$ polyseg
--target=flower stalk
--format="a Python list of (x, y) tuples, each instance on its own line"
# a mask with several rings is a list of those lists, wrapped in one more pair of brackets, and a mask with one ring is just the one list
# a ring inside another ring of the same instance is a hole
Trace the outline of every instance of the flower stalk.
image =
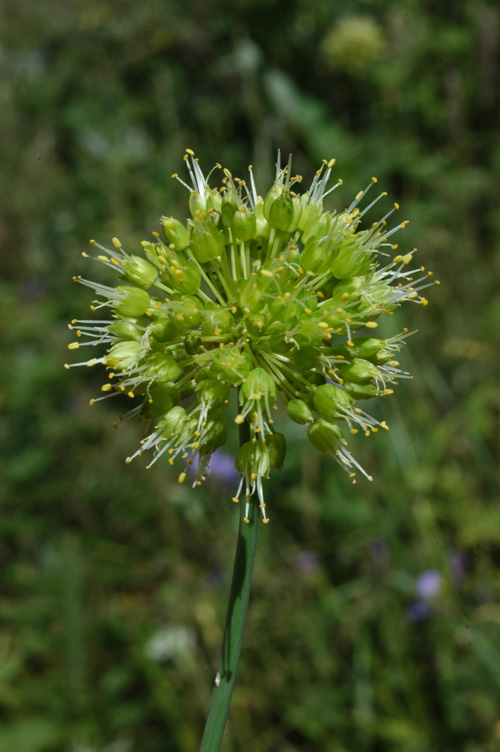
[[(210, 707), (199, 752), (217, 752), (220, 748), (224, 732), (237, 672), (250, 594), (259, 525), (258, 511), (255, 505), (250, 505), (247, 518), (245, 504), (240, 504), (240, 517), (234, 566), (220, 660), (216, 674)], [(240, 444), (244, 445), (248, 440), (248, 425), (243, 423), (240, 427)]]

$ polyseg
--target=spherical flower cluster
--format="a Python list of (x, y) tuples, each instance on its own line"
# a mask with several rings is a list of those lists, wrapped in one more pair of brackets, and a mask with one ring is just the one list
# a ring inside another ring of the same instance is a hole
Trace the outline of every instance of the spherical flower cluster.
[(388, 218), (398, 207), (396, 203), (380, 220), (362, 228), (363, 217), (385, 193), (360, 209), (362, 200), (377, 181), (375, 177), (343, 212), (324, 210), (324, 199), (343, 182), (329, 186), (334, 160), (324, 161), (305, 194), (295, 192), (302, 178), (291, 174), (291, 157), (283, 168), (278, 154), (275, 181), (263, 199), (257, 192), (251, 166), (248, 183), (224, 169), (221, 189), (211, 188), (191, 149), (184, 156), (191, 185), (174, 175), (190, 192), (187, 224), (171, 217), (161, 217), (162, 236), (154, 231), (152, 241), (142, 241), (142, 255), (126, 252), (116, 237), (110, 250), (90, 241), (99, 250), (94, 258), (119, 275), (116, 286), (101, 285), (79, 276), (74, 280), (91, 288), (99, 297), (90, 310), (108, 310), (112, 318), (71, 321), (77, 339), (68, 348), (106, 347), (104, 354), (72, 365), (103, 364), (110, 373), (96, 402), (123, 394), (140, 401), (122, 419), (140, 416), (146, 431), (138, 449), (126, 462), (151, 450), (150, 468), (165, 452), (171, 464), (179, 457), (185, 464), (178, 481), (185, 482), (187, 466), (197, 459), (197, 484), (207, 476), (211, 454), (226, 442), (230, 390), (237, 389), (239, 410), (233, 421), (248, 428), (249, 440), (241, 445), (235, 464), (241, 478), (234, 502), (244, 494), (247, 515), (255, 493), (264, 522), (268, 522), (262, 484), (272, 468), (281, 469), (286, 453), (286, 436), (275, 430), (273, 416), (278, 400), (284, 403), (290, 419), (307, 427), (308, 440), (320, 451), (327, 452), (355, 478), (356, 469), (371, 480), (349, 452), (344, 431), (370, 433), (388, 428), (356, 404), (365, 400), (391, 394), (398, 379), (406, 376), (395, 359), (408, 331), (387, 340), (373, 336), (379, 318), (407, 301), (427, 305), (421, 290), (434, 283), (423, 267), (412, 268), (414, 251), (399, 255), (391, 238), (406, 222), (388, 228)]

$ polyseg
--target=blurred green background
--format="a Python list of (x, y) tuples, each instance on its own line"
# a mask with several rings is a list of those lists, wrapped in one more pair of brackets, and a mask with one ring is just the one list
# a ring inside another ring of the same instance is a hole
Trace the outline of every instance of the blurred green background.
[(334, 196), (345, 204), (374, 174), (411, 223), (399, 240), (442, 280), (426, 308), (407, 305), (383, 333), (417, 329), (400, 361), (413, 374), (383, 406), (391, 432), (352, 442), (355, 455), (376, 480), (353, 487), (337, 465), (313, 451), (299, 427), (291, 427), (286, 468), (267, 483), (271, 524), (262, 528), (243, 654), (224, 748), (225, 752), (493, 752), (500, 749), (500, 576), (499, 431), (500, 10), (495, 0), (357, 0), (343, 4), (322, 0), (190, 0), (67, 0), (3, 2), (0, 24), (0, 306), (2, 347), (0, 389), (0, 752), (197, 752), (221, 644), (237, 520), (230, 481), (217, 475), (196, 492), (175, 483), (178, 472), (160, 463), (148, 474), (139, 460), (126, 467), (124, 459), (137, 445), (141, 427), (133, 421), (113, 430), (116, 412), (105, 403), (89, 408), (103, 377), (93, 369), (66, 370), (69, 319), (82, 316), (92, 297), (70, 280), (85, 269), (81, 254), (92, 237), (105, 244), (116, 234), (130, 249), (157, 228), (160, 214), (187, 215), (187, 193), (169, 175), (182, 169), (183, 149), (193, 147), (205, 168), (219, 160), (238, 175), (252, 162), (261, 186), (270, 179), (277, 148), (294, 154), (294, 168), (309, 180), (321, 159), (334, 156), (345, 187)]

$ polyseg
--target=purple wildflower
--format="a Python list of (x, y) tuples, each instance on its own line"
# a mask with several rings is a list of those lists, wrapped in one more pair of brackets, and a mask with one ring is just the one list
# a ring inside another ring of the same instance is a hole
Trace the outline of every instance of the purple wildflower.
[[(214, 452), (211, 456), (208, 470), (211, 477), (229, 484), (236, 482), (241, 477), (235, 467), (235, 458), (219, 449)], [(191, 467), (195, 474), (199, 471), (197, 455), (193, 460)]]
[(417, 595), (425, 601), (433, 599), (439, 592), (442, 582), (442, 575), (436, 570), (431, 569), (423, 572), (418, 578), (416, 584), (416, 589)]
[(423, 621), (428, 618), (430, 612), (428, 606), (424, 603), (420, 601), (414, 601), (410, 606), (407, 611), (407, 616), (409, 620), (415, 622), (419, 622)]

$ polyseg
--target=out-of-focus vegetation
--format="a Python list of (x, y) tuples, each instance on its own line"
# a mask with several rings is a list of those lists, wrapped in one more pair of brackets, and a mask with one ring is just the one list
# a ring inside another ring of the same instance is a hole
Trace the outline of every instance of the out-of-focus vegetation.
[(333, 462), (322, 462), (294, 428), (285, 470), (268, 484), (270, 525), (262, 530), (244, 650), (224, 749), (245, 752), (430, 752), (494, 752), (500, 748), (500, 538), (499, 461), (500, 187), (500, 10), (494, 0), (352, 2), (251, 0), (182, 2), (95, 0), (4, 2), (1, 21), (0, 152), (1, 335), (0, 424), (2, 447), (0, 494), (0, 752), (195, 752), (201, 736), (221, 640), (237, 516), (226, 479), (217, 476), (196, 492), (178, 485), (167, 463), (147, 473), (139, 461), (127, 467), (123, 460), (139, 442), (140, 426), (132, 422), (113, 429), (117, 408), (87, 405), (103, 377), (91, 369), (65, 371), (68, 320), (88, 307), (89, 295), (71, 282), (91, 236), (105, 243), (115, 234), (130, 248), (156, 228), (160, 214), (186, 215), (187, 195), (169, 176), (182, 168), (183, 148), (195, 148), (205, 167), (218, 160), (238, 174), (251, 162), (264, 185), (278, 147), (295, 155), (294, 169), (310, 178), (320, 158), (336, 156), (344, 204), (375, 175), (411, 223), (399, 239), (401, 248), (419, 246), (422, 261), (443, 283), (429, 293), (429, 308), (409, 307), (393, 319), (394, 329), (418, 329), (400, 360), (415, 376), (383, 404), (391, 432), (358, 441), (353, 450), (376, 481), (352, 486)]

